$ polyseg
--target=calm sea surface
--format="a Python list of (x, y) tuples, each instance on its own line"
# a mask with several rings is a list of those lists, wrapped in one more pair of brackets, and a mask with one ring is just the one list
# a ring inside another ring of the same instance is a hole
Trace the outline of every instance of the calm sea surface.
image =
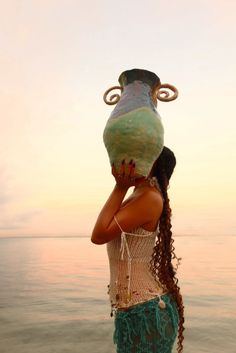
[[(91, 243), (89, 237), (79, 238), (64, 237), (60, 238), (0, 238), (0, 353), (116, 353), (112, 342), (113, 326), (113, 318), (110, 318), (110, 310), (107, 292), (107, 285), (109, 281), (109, 271), (105, 245), (97, 246)], [(206, 236), (175, 236), (175, 244), (177, 256), (182, 257), (182, 263), (179, 268), (178, 273), (179, 283), (181, 287), (185, 305), (185, 353), (236, 353), (236, 237)]]

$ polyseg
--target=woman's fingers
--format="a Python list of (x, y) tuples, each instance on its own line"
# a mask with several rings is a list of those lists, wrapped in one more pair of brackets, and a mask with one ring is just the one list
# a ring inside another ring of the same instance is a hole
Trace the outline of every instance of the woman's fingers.
[(121, 179), (125, 180), (130, 183), (135, 183), (136, 177), (136, 173), (135, 164), (132, 158), (129, 163), (126, 163), (125, 160), (122, 161), (119, 168), (117, 170), (115, 167), (113, 162), (112, 167), (112, 172), (113, 176), (117, 179), (118, 178), (121, 182)]
[(133, 173), (133, 160), (131, 159), (128, 165), (128, 176), (131, 177), (132, 177)]
[(134, 161), (132, 160), (131, 159), (129, 163), (126, 163), (124, 159), (118, 168), (115, 167), (114, 162), (112, 165), (112, 174), (115, 178), (118, 185), (121, 185), (127, 187), (136, 186), (145, 179), (145, 177), (136, 173), (136, 167)]
[(120, 166), (119, 174), (123, 176), (124, 177), (129, 177), (131, 172), (132, 164), (131, 159), (130, 163), (126, 163), (125, 160), (123, 160)]
[(120, 170), (119, 174), (123, 176), (125, 175), (125, 160), (123, 160), (120, 166)]
[(112, 175), (115, 177), (117, 177), (118, 173), (115, 167), (114, 163), (112, 163)]
[(130, 177), (133, 178), (135, 177), (135, 163), (133, 163), (133, 160), (131, 165), (130, 172)]

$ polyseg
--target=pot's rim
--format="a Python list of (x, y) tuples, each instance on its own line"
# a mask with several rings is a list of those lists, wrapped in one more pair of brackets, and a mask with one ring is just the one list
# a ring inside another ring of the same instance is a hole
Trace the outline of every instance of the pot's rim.
[(154, 73), (150, 71), (143, 69), (138, 69), (134, 68), (136, 69), (127, 70), (121, 73), (118, 79), (118, 81), (122, 87), (123, 87), (137, 80), (141, 81), (148, 84), (151, 88), (157, 86), (161, 84), (160, 78)]

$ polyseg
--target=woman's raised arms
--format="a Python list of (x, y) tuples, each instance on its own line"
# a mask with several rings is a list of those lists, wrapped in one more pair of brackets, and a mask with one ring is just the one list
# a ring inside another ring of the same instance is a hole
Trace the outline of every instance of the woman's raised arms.
[(123, 163), (119, 172), (119, 173), (112, 167), (112, 173), (116, 180), (116, 184), (111, 194), (102, 209), (98, 217), (91, 236), (91, 241), (96, 244), (104, 244), (121, 235), (121, 231), (114, 218), (115, 215), (121, 227), (125, 232), (129, 232), (136, 228), (152, 222), (156, 224), (162, 212), (163, 202), (160, 194), (151, 188), (146, 188), (145, 192), (139, 193), (137, 197), (135, 197), (122, 208), (121, 205), (130, 186), (137, 186), (145, 180), (145, 178), (136, 179), (133, 177), (135, 170), (135, 166), (132, 164), (126, 165)]

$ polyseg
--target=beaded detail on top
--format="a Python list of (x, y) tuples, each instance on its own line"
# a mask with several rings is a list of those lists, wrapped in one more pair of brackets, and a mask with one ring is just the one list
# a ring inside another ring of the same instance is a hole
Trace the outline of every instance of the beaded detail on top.
[(155, 244), (157, 231), (151, 232), (146, 230), (141, 227), (134, 229), (132, 233), (124, 232), (117, 221), (116, 216), (114, 218), (121, 231), (121, 236), (114, 239), (107, 243), (107, 250), (110, 268), (110, 283), (108, 286), (108, 292), (110, 299), (112, 309), (125, 308), (138, 304), (159, 296), (161, 302), (161, 295), (166, 293), (160, 282), (157, 282), (151, 272), (150, 263), (151, 258)]

